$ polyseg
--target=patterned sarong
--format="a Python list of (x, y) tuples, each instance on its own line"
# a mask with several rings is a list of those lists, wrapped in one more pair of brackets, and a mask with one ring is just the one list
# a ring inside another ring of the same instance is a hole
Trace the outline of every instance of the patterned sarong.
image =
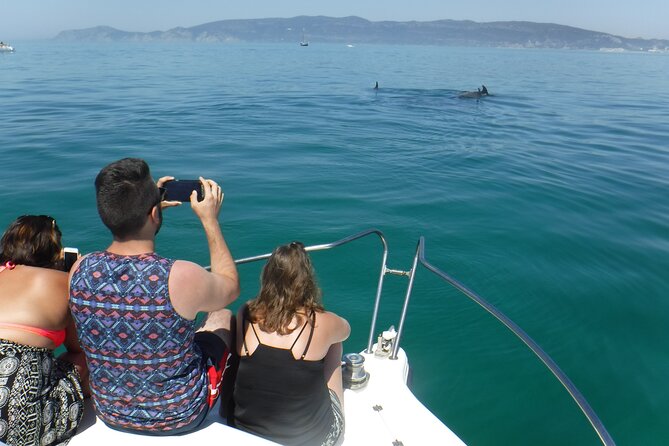
[(66, 444), (75, 433), (83, 414), (83, 394), (78, 373), (72, 364), (54, 358), (52, 351), (45, 348), (32, 347), (0, 339), (0, 441), (10, 446)]

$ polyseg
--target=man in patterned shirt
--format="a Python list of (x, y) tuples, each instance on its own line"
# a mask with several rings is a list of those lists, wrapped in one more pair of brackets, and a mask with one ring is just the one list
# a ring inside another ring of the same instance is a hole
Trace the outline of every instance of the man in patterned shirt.
[[(162, 208), (181, 204), (163, 201), (161, 186), (173, 177), (162, 177), (154, 184), (148, 165), (141, 159), (127, 158), (112, 163), (101, 170), (95, 181), (98, 211), (103, 222), (111, 231), (114, 240), (105, 251), (93, 252), (81, 258), (73, 267), (70, 278), (70, 306), (90, 371), (91, 392), (97, 417), (114, 429), (150, 435), (175, 435), (198, 428), (218, 395), (217, 379), (224, 370), (231, 346), (231, 312), (224, 308), (238, 297), (240, 291), (237, 270), (220, 228), (218, 218), (223, 200), (223, 191), (214, 181), (200, 178), (205, 198), (199, 202), (195, 191), (190, 198), (191, 208), (203, 225), (211, 257), (211, 272), (192, 262), (161, 257), (155, 251), (155, 237), (163, 223)], [(199, 311), (208, 315), (198, 330), (195, 320)]]

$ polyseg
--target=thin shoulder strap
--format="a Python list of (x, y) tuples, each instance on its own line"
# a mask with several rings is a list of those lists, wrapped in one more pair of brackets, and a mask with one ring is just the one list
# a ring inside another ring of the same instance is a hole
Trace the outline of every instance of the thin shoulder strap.
[(307, 316), (304, 324), (301, 329), (290, 348), (291, 352), (292, 350), (304, 331), (304, 330), (308, 324), (309, 321)]
[(249, 323), (255, 336), (258, 341), (259, 344), (263, 344), (262, 343), (260, 340), (256, 330), (252, 322), (249, 321)]
[(314, 309), (312, 312), (312, 325), (308, 340), (304, 351), (301, 357), (302, 361), (304, 359), (307, 353), (309, 347), (312, 340), (314, 331), (315, 329), (316, 311)]
[(243, 346), (246, 353), (246, 356), (250, 356), (248, 348), (246, 342), (245, 337), (246, 339), (246, 313), (247, 309), (245, 309), (242, 314), (242, 334)]
[[(250, 356), (249, 350), (247, 346), (245, 338), (246, 338), (246, 328), (244, 324), (247, 322), (247, 317), (248, 307), (244, 309), (242, 317), (243, 345), (244, 349), (246, 353), (246, 356)], [(251, 327), (260, 345), (261, 344), (262, 344), (255, 329), (253, 325), (249, 320), (248, 323)]]

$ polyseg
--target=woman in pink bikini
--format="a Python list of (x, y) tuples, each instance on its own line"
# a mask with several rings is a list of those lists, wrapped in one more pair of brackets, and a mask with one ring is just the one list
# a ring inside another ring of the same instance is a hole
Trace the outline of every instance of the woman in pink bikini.
[[(7, 228), (0, 242), (0, 347), (0, 441), (8, 445), (48, 445), (61, 443), (73, 436), (83, 414), (83, 401), (84, 395), (81, 378), (87, 374), (83, 353), (79, 346), (68, 308), (68, 274), (62, 270), (63, 260), (60, 230), (52, 217), (42, 216), (21, 216)], [(57, 359), (54, 355), (54, 350), (63, 344), (67, 351)]]

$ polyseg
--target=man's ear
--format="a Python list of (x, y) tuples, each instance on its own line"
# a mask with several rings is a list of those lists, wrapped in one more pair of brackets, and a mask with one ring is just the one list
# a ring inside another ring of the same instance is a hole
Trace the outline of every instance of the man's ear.
[(151, 219), (156, 223), (160, 223), (161, 217), (161, 213), (159, 208), (160, 204), (161, 203), (159, 203), (152, 208), (150, 214), (149, 214)]

